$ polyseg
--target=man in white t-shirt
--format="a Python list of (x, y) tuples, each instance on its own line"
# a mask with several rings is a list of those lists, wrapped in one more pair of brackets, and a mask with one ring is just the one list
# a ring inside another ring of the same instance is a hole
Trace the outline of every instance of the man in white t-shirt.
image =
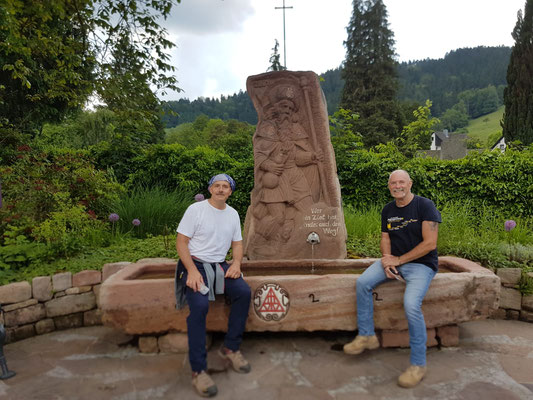
[[(190, 205), (179, 224), (176, 247), (180, 258), (176, 274), (176, 297), (180, 308), (180, 296), (185, 298), (190, 310), (187, 320), (189, 351), (189, 359), (193, 375), (192, 383), (199, 394), (205, 397), (211, 397), (217, 394), (217, 386), (207, 373), (206, 328), (206, 319), (210, 300), (215, 301), (215, 294), (224, 294), (231, 300), (231, 310), (223, 346), (219, 351), (219, 355), (239, 373), (248, 373), (251, 369), (250, 364), (246, 361), (239, 350), (248, 314), (251, 296), (250, 286), (243, 280), (240, 268), (243, 256), (243, 247), (239, 214), (225, 202), (235, 189), (235, 182), (229, 175), (219, 174), (210, 179), (209, 184), (210, 199)], [(230, 247), (233, 249), (233, 261), (231, 266), (226, 263), (225, 258)]]

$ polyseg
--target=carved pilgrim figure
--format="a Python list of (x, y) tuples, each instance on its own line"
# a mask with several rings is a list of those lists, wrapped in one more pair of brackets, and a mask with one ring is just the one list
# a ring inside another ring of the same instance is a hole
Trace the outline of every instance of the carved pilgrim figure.
[[(324, 154), (316, 139), (314, 130), (310, 129), (310, 125), (314, 127), (314, 121), (309, 121), (310, 111), (305, 109), (311, 106), (307, 92), (307, 86), (302, 86), (302, 78), (292, 73), (287, 76), (286, 72), (265, 74), (269, 76), (279, 76), (280, 80), (267, 80), (259, 83), (259, 90), (253, 90), (251, 95), (259, 115), (259, 120), (253, 139), (255, 167), (254, 172), (254, 188), (251, 195), (251, 206), (248, 212), (245, 230), (248, 235), (248, 258), (254, 259), (290, 257), (290, 246), (301, 227), (305, 215), (310, 214), (314, 204), (323, 206), (328, 193), (324, 193), (325, 182), (321, 182)], [(329, 206), (340, 206), (340, 204), (325, 204)], [(328, 131), (327, 142), (331, 148)], [(332, 157), (332, 150), (328, 148), (330, 157)], [(340, 202), (340, 192), (338, 196)]]
[(257, 207), (255, 215), (261, 221), (262, 229), (258, 230), (265, 238), (280, 242), (285, 241), (289, 238), (294, 228), (295, 211), (305, 212), (315, 202), (319, 200), (320, 192), (319, 177), (317, 164), (321, 159), (321, 153), (313, 151), (307, 133), (298, 121), (296, 93), (297, 89), (289, 85), (274, 87), (270, 96), (266, 120), (261, 122), (254, 137), (254, 154), (257, 167), (256, 179), (258, 191), (257, 202), (263, 203)]

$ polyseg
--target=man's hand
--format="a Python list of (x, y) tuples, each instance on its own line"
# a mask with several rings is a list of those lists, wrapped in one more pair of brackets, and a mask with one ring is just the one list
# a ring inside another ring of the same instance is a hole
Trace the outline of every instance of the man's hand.
[(396, 272), (397, 273), (396, 267), (400, 265), (400, 261), (399, 257), (393, 255), (387, 254), (386, 254), (381, 258), (382, 266), (386, 275), (389, 279), (395, 279), (395, 277), (391, 270)]
[(195, 267), (196, 271), (188, 271), (186, 285), (192, 289), (196, 292), (199, 291), (204, 282), (203, 278), (200, 272), (199, 272)]
[(230, 266), (226, 272), (225, 277), (226, 278), (238, 279), (241, 275), (241, 272), (240, 263), (234, 261)]

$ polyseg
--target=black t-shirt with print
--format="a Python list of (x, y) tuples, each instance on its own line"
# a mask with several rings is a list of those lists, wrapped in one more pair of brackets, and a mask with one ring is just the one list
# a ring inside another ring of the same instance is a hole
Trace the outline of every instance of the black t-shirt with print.
[[(396, 256), (400, 256), (408, 252), (418, 245), (423, 240), (422, 233), (422, 221), (428, 221), (441, 222), (441, 216), (439, 212), (432, 201), (423, 197), (415, 195), (412, 201), (407, 205), (403, 207), (398, 207), (394, 201), (390, 202), (383, 208), (381, 218), (381, 231), (389, 234), (391, 245), (391, 253)], [(435, 249), (424, 256), (411, 262), (421, 263), (437, 271), (438, 267), (438, 257), (437, 250)]]

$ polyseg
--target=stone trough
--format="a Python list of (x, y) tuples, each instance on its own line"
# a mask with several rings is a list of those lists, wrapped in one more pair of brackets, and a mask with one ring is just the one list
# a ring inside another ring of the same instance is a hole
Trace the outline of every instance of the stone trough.
[[(251, 286), (252, 298), (246, 331), (288, 331), (353, 330), (357, 329), (355, 284), (358, 277), (374, 260), (370, 259), (348, 260), (245, 261), (242, 268), (245, 280)], [(101, 287), (99, 302), (105, 324), (135, 335), (158, 334), (170, 331), (185, 332), (188, 309), (175, 310), (174, 281), (175, 261), (141, 261), (130, 265), (108, 278)], [(500, 280), (494, 273), (469, 260), (453, 257), (439, 257), (439, 272), (431, 284), (422, 307), (428, 329), (487, 317), (498, 307), (500, 292)], [(402, 331), (407, 329), (402, 303), (404, 290), (403, 283), (395, 281), (380, 285), (374, 292), (376, 329)], [(222, 295), (217, 300), (211, 304), (207, 320), (207, 330), (212, 331), (225, 331), (230, 308)]]

